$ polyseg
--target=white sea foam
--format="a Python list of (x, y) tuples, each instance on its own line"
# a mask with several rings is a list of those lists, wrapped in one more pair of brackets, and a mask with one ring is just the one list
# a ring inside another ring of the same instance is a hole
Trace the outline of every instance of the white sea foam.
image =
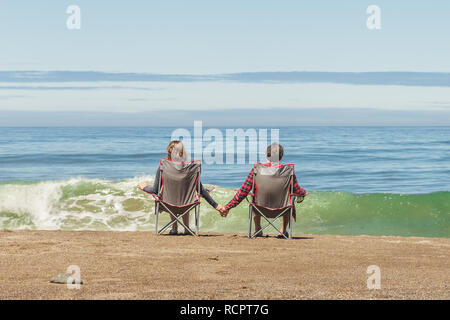
[[(12, 183), (0, 184), (0, 229), (39, 229), (85, 230), (146, 231), (154, 229), (154, 199), (136, 187), (141, 180), (152, 184), (154, 176), (141, 176), (117, 181), (110, 180), (77, 178), (61, 181), (50, 181), (31, 183)], [(356, 194), (341, 192), (325, 191), (327, 192), (312, 192), (303, 203), (297, 205), (297, 222), (294, 226), (294, 232), (299, 233), (371, 234), (376, 235), (409, 235), (449, 237), (449, 203), (450, 192), (412, 195), (371, 193), (365, 194)], [(248, 227), (248, 205), (245, 200), (239, 206), (231, 211), (225, 220), (204, 201), (201, 207), (200, 227), (202, 231), (245, 232)], [(234, 196), (235, 190), (218, 186), (211, 195), (219, 204), (225, 204)], [(170, 217), (166, 214), (161, 217), (161, 223), (168, 221)]]
[[(47, 230), (51, 229), (98, 230), (135, 230), (140, 227), (134, 222), (139, 222), (141, 227), (149, 223), (149, 215), (146, 209), (152, 206), (152, 199), (135, 188), (140, 181), (153, 182), (153, 176), (143, 176), (121, 181), (113, 181), (94, 179), (75, 178), (63, 181), (50, 181), (27, 184), (6, 184), (0, 185), (0, 203), (1, 227), (6, 228), (11, 227), (15, 229), (36, 229)], [(128, 208), (124, 209), (124, 203), (128, 204)]]

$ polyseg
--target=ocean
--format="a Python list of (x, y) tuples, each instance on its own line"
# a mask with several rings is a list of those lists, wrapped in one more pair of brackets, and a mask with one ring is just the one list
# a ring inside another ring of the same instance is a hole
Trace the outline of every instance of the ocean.
[[(310, 194), (303, 203), (297, 205), (297, 221), (294, 225), (294, 234), (390, 235), (436, 237), (450, 237), (450, 127), (280, 127), (279, 139), (285, 150), (284, 163), (294, 163), (299, 182)], [(151, 183), (160, 160), (175, 128), (159, 127), (51, 127), (23, 128), (0, 127), (0, 229), (154, 231), (154, 204), (151, 197), (135, 188), (140, 181)], [(247, 155), (245, 163), (213, 164), (203, 163), (202, 184), (217, 186), (212, 195), (220, 204), (227, 204), (252, 167), (246, 145), (245, 149), (236, 151)], [(245, 200), (224, 219), (218, 213), (202, 200), (200, 232), (246, 232), (248, 227), (248, 205)], [(226, 128), (216, 128), (225, 135)]]

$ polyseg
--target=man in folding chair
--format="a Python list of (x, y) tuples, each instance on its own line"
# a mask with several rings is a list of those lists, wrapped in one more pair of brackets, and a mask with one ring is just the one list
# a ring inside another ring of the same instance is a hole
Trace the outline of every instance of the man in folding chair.
[[(271, 225), (279, 232), (278, 238), (291, 238), (292, 234), (292, 218), (295, 218), (295, 200), (297, 196), (301, 202), (306, 195), (306, 191), (300, 187), (296, 178), (293, 165), (283, 165), (279, 163), (284, 155), (283, 147), (277, 143), (273, 143), (267, 149), (266, 153), (267, 163), (264, 164), (260, 163), (255, 164), (245, 181), (232, 200), (226, 205), (224, 210), (221, 211), (223, 216), (227, 215), (229, 210), (235, 207), (253, 190), (253, 200), (250, 204), (249, 209), (249, 237), (253, 238), (263, 236), (263, 230), (267, 227)], [(283, 219), (280, 231), (273, 222), (280, 217)], [(255, 224), (255, 232), (251, 233), (251, 223), (252, 213)], [(261, 228), (261, 216), (269, 223), (263, 228)], [(287, 232), (288, 223), (291, 231)], [(270, 219), (276, 219), (271, 222)]]

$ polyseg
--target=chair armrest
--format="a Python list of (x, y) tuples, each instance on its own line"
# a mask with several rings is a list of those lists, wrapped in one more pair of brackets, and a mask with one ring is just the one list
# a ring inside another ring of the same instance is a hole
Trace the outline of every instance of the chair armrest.
[(211, 193), (214, 189), (215, 191), (215, 186), (207, 187), (204, 186), (204, 189), (209, 193)]
[(306, 193), (304, 196), (300, 196), (297, 194), (288, 194), (293, 198), (293, 202), (295, 202), (299, 203), (303, 202), (307, 194), (308, 196), (309, 194), (310, 193)]
[(296, 202), (299, 203), (303, 202), (305, 197), (303, 196), (299, 197), (296, 197)]
[(140, 189), (141, 191), (147, 194), (152, 195), (155, 199), (159, 199), (159, 196), (155, 194), (151, 193), (148, 192), (142, 189)]

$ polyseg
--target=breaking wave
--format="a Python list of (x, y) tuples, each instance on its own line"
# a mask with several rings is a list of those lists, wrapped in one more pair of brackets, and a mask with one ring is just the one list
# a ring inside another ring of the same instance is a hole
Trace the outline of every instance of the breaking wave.
[[(137, 189), (137, 184), (142, 181), (153, 182), (153, 176), (142, 176), (130, 179), (113, 181), (109, 180), (77, 178), (60, 181), (24, 182), (0, 182), (0, 229), (74, 230), (154, 231), (154, 203), (151, 197)], [(297, 221), (294, 225), (295, 234), (399, 235), (397, 236), (450, 237), (450, 191), (425, 194), (408, 194), (374, 193), (359, 194), (331, 191), (312, 191), (302, 204), (297, 204)], [(201, 208), (200, 231), (233, 232), (246, 232), (248, 225), (248, 205), (245, 201), (232, 211), (225, 220), (203, 200)], [(221, 204), (227, 203), (234, 195), (234, 189), (217, 186), (211, 195)]]

